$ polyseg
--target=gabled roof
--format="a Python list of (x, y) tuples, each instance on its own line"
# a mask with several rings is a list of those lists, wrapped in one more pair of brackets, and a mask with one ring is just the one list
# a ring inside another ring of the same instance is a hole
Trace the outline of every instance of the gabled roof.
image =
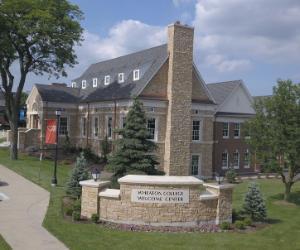
[(242, 80), (235, 80), (231, 81), (215, 83), (211, 83), (207, 84), (207, 86), (215, 101), (218, 105), (221, 105), (226, 99), (234, 90), (238, 85), (242, 84)]

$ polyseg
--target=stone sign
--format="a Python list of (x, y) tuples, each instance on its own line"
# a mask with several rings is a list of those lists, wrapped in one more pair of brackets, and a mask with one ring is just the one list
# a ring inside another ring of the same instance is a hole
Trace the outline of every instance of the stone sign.
[(189, 189), (132, 189), (131, 196), (131, 200), (132, 202), (153, 203), (189, 203)]

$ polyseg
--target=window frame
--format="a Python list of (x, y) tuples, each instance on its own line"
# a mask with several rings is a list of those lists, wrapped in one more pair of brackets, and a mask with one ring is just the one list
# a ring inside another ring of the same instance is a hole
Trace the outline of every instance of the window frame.
[(76, 88), (76, 82), (72, 82), (71, 85), (72, 88)]
[(106, 86), (110, 84), (110, 75), (106, 75), (104, 78), (104, 85), (106, 85)]
[[(202, 139), (202, 120), (200, 119), (193, 119), (192, 122), (192, 141), (195, 142), (200, 142)], [(194, 122), (199, 122), (199, 126), (198, 135), (199, 138), (198, 139), (194, 139), (194, 130), (195, 132), (194, 127)]]
[[(241, 123), (235, 122), (234, 125), (234, 130), (233, 134), (235, 139), (239, 139), (241, 134)], [(235, 135), (236, 131), (238, 131), (238, 135)], [(238, 129), (235, 127), (238, 126)]]
[[(126, 80), (123, 79), (125, 78), (124, 73), (119, 73), (118, 76), (118, 83), (122, 83)], [(120, 81), (120, 76), (122, 76), (122, 78)]]
[[(233, 168), (235, 169), (239, 169), (240, 167), (240, 154), (238, 150), (236, 149), (233, 153)], [(236, 166), (235, 161), (235, 154), (239, 155), (238, 156), (237, 160), (238, 164)]]
[[(113, 134), (113, 117), (111, 115), (107, 115), (109, 116), (106, 116), (106, 135), (109, 140), (112, 140)], [(108, 122), (111, 121), (111, 123)], [(110, 124), (110, 128), (109, 126)]]
[[(223, 139), (228, 139), (229, 137), (230, 126), (229, 122), (222, 122), (222, 135)], [(224, 125), (227, 124), (227, 129), (226, 130), (224, 129)], [(227, 135), (226, 136), (224, 135), (224, 131), (226, 131), (227, 131)]]
[[(201, 174), (199, 170), (201, 165), (201, 155), (199, 154), (191, 154), (191, 161), (190, 170), (190, 174), (193, 176), (200, 176)], [(197, 174), (194, 174), (193, 169), (194, 171), (193, 164), (193, 157), (197, 157), (198, 164), (197, 165)]]
[(92, 82), (93, 80), (93, 88), (96, 88), (98, 85), (98, 79), (97, 78), (93, 78)]
[(82, 80), (82, 84), (81, 85), (82, 89), (86, 89), (87, 85), (87, 81), (86, 80)]
[[(69, 135), (69, 120), (67, 116), (60, 116), (59, 119), (59, 130), (58, 132), (59, 136), (64, 136)], [(67, 125), (66, 123), (66, 127), (65, 131), (67, 132), (62, 133), (61, 130), (62, 132), (61, 127), (62, 129), (61, 125), (61, 121), (62, 119), (66, 119)]]
[[(93, 119), (93, 137), (95, 138), (99, 138), (100, 133), (99, 118), (98, 116), (94, 116)], [(97, 121), (97, 128), (96, 125), (96, 119)], [(97, 129), (97, 135), (96, 132), (96, 127)]]
[[(250, 151), (247, 149), (244, 153), (244, 157), (243, 161), (244, 165), (244, 168), (250, 168), (251, 163), (251, 159), (250, 156), (251, 158)], [(248, 158), (247, 161), (246, 160), (246, 154)], [(249, 163), (247, 164), (245, 164), (245, 162)]]
[[(139, 69), (135, 69), (133, 72), (133, 81), (138, 81), (140, 78), (140, 70)], [(137, 76), (135, 75), (137, 72)]]
[(154, 120), (154, 132), (153, 137), (155, 138), (151, 139), (153, 138), (147, 138), (152, 141), (157, 141), (158, 139), (158, 118), (156, 117), (147, 117), (147, 129), (149, 133), (149, 120), (155, 119)]
[(87, 117), (83, 116), (82, 118), (81, 116), (81, 132), (80, 130), (81, 134), (81, 137), (86, 137), (87, 135)]
[[(222, 152), (221, 157), (221, 168), (224, 169), (228, 169), (229, 165), (229, 155), (227, 150), (226, 150)], [(226, 165), (223, 165), (224, 160), (223, 159), (223, 155), (226, 154)]]

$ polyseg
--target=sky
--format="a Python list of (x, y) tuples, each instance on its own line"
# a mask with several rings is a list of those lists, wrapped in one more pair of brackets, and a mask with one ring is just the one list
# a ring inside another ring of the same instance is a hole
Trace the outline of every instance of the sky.
[(174, 0), (74, 0), (70, 2), (78, 5), (85, 15), (81, 23), (84, 30), (83, 36), (84, 40), (81, 45), (75, 48), (79, 63), (73, 68), (67, 70), (68, 78), (54, 79), (47, 76), (35, 76), (30, 74), (27, 79), (25, 89), (30, 90), (34, 83), (64, 82), (68, 84), (83, 73), (90, 64), (162, 44), (167, 42), (166, 26), (178, 20), (195, 28), (194, 51), (194, 60), (202, 76), (206, 83), (219, 82), (238, 79), (242, 79), (252, 95), (267, 95), (272, 93), (272, 89), (278, 79), (290, 79), (298, 83), (300, 78), (300, 0)]

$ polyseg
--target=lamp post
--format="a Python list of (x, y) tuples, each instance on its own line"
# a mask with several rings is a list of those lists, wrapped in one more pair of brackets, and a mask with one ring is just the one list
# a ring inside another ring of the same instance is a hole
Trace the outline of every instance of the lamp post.
[(99, 172), (98, 168), (94, 168), (91, 172), (92, 177), (95, 182), (98, 180), (99, 180), (100, 176), (100, 170)]
[(56, 186), (57, 184), (57, 164), (58, 148), (58, 140), (59, 132), (60, 122), (61, 110), (56, 110), (55, 115), (56, 113), (56, 137), (55, 152), (54, 169), (54, 171), (51, 183), (52, 186)]

